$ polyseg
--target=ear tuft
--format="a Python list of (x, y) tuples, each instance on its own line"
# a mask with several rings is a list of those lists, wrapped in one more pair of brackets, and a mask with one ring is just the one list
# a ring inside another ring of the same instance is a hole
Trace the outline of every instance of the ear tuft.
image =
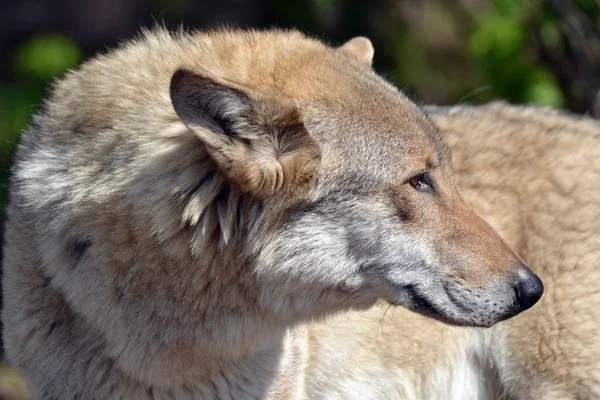
[(293, 192), (302, 188), (312, 181), (320, 166), (320, 150), (317, 144), (307, 131), (297, 108), (292, 102), (284, 98), (265, 97), (250, 93), (248, 89), (229, 83), (221, 83), (213, 79), (185, 70), (179, 70), (173, 75), (171, 83), (171, 99), (174, 108), (180, 118), (206, 146), (208, 152), (228, 179), (236, 184), (242, 192), (248, 192), (261, 197), (272, 195), (278, 192)]
[(337, 49), (341, 51), (352, 57), (362, 64), (369, 65), (369, 67), (372, 63), (374, 55), (374, 48), (371, 42), (368, 38), (362, 36), (358, 36), (348, 41)]

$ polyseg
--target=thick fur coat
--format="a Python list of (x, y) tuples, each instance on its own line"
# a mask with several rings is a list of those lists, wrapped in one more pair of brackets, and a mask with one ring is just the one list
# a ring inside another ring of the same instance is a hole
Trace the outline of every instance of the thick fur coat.
[[(464, 202), (456, 186), (449, 147), (438, 127), (424, 112), (369, 68), (373, 51), (368, 39), (356, 38), (336, 49), (295, 32), (223, 31), (172, 35), (159, 29), (88, 62), (56, 84), (47, 102), (21, 140), (11, 180), (4, 262), (4, 340), (8, 359), (22, 371), (35, 398), (160, 399), (319, 398), (361, 393), (362, 398), (391, 398), (405, 385), (401, 365), (389, 361), (391, 345), (382, 353), (374, 351), (377, 330), (368, 332), (377, 301), (400, 306), (439, 321), (453, 325), (489, 327), (532, 307), (543, 293), (543, 284), (503, 239)], [(330, 316), (362, 309), (352, 329)], [(385, 325), (395, 327), (398, 341), (411, 329), (400, 320)], [(521, 250), (528, 237), (512, 243)], [(356, 341), (357, 347), (330, 350)], [(365, 360), (347, 365), (359, 353)], [(337, 339), (355, 333), (346, 343)]]

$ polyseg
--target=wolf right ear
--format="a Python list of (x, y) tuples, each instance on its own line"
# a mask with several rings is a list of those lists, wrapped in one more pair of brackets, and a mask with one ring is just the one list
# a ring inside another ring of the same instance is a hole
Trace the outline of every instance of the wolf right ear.
[(374, 55), (374, 48), (371, 42), (368, 38), (362, 36), (358, 36), (351, 39), (338, 48), (338, 50), (350, 56), (360, 63), (366, 65), (371, 66), (373, 61)]
[(313, 180), (320, 166), (320, 148), (307, 131), (297, 108), (291, 101), (280, 98), (267, 98), (252, 94), (246, 89), (232, 83), (222, 83), (186, 69), (181, 69), (175, 72), (171, 80), (170, 91), (171, 99), (174, 109), (184, 124), (202, 140), (211, 156), (228, 179), (236, 183), (242, 191), (249, 192), (261, 196), (267, 196), (280, 191), (290, 191), (306, 185)]

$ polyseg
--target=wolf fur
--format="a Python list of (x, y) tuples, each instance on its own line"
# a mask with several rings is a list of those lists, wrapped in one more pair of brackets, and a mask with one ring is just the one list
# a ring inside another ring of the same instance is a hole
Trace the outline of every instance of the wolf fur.
[[(374, 343), (362, 343), (377, 338), (360, 319), (369, 318), (377, 301), (397, 305), (450, 324), (489, 327), (532, 306), (542, 294), (542, 284), (498, 234), (466, 205), (455, 186), (448, 147), (437, 127), (420, 109), (371, 70), (372, 47), (366, 38), (357, 38), (336, 49), (295, 32), (222, 31), (173, 35), (158, 29), (107, 54), (96, 57), (60, 81), (20, 142), (11, 180), (4, 262), (4, 340), (8, 360), (21, 370), (35, 398), (188, 399), (344, 397), (349, 391), (364, 398), (391, 398), (405, 383), (403, 372), (377, 353), (365, 353)], [(345, 311), (369, 309), (349, 328), (335, 319), (322, 326), (318, 322)], [(333, 362), (350, 353), (365, 355), (365, 361), (351, 366)], [(398, 323), (394, 336), (402, 338), (412, 327)], [(337, 342), (353, 332), (358, 336)], [(329, 334), (333, 342), (320, 341)]]

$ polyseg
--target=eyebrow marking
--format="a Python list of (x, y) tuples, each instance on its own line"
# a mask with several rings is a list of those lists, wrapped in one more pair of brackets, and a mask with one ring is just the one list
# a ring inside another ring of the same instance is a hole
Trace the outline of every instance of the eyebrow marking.
[(439, 160), (437, 155), (434, 151), (428, 158), (426, 163), (427, 169), (428, 170), (437, 168), (437, 167), (439, 164)]

